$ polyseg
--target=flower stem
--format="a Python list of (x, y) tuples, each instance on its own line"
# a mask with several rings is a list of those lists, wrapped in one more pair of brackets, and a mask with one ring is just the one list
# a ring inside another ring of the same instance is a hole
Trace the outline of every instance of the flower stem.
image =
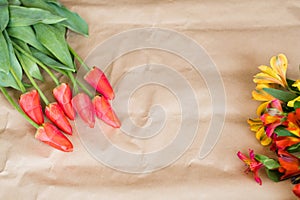
[(69, 44), (68, 47), (71, 53), (79, 62), (85, 69), (87, 71), (91, 70), (90, 69), (84, 62), (81, 58), (76, 52)]
[(22, 82), (18, 77), (15, 72), (11, 67), (10, 70), (10, 71), (16, 82), (20, 88), (21, 92), (24, 93), (26, 92), (26, 89)]
[[(48, 99), (47, 98), (39, 87), (35, 81), (30, 75), (28, 71), (27, 67), (23, 61), (24, 60), (20, 60), (20, 62), (25, 73), (28, 78), (34, 87), (39, 93), (45, 104), (48, 105), (49, 103)], [(16, 50), (16, 54), (19, 54), (18, 50), (17, 52)]]
[(73, 89), (74, 89), (76, 95), (78, 92), (78, 86), (76, 81), (72, 73), (73, 72), (68, 71), (67, 74), (67, 75), (70, 79), (73, 85)]
[(36, 63), (50, 76), (57, 86), (61, 83), (59, 81), (56, 77), (49, 69), (47, 66), (46, 66), (40, 61), (33, 56), (29, 54), (26, 50), (22, 49), (20, 46), (13, 42), (12, 42), (14, 47), (21, 53), (28, 57), (30, 59), (34, 62)]
[(10, 96), (7, 91), (6, 88), (0, 87), (0, 89), (3, 94), (9, 102), (23, 117), (32, 125), (36, 128), (39, 128), (39, 125), (35, 123), (32, 119), (28, 117), (18, 105)]

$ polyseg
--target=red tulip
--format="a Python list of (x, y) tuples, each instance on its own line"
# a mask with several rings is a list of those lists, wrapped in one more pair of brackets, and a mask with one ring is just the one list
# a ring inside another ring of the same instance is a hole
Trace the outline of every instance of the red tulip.
[(80, 93), (73, 97), (72, 102), (74, 108), (79, 115), (82, 120), (88, 124), (90, 128), (93, 128), (95, 124), (95, 118), (94, 114), (95, 114), (92, 102), (88, 95), (84, 93)]
[(56, 100), (64, 112), (67, 117), (71, 120), (74, 120), (75, 118), (75, 112), (73, 108), (71, 100), (72, 100), (72, 93), (71, 89), (68, 84), (64, 83), (60, 84), (60, 85), (53, 89), (53, 94)]
[(55, 103), (52, 103), (46, 106), (45, 110), (45, 114), (49, 120), (50, 120), (61, 130), (66, 133), (70, 135), (72, 135), (72, 127), (69, 122), (63, 111), (56, 101)]
[(57, 127), (52, 124), (48, 122), (45, 123), (37, 129), (37, 131), (35, 135), (35, 138), (57, 149), (65, 152), (69, 152), (73, 151), (73, 146), (72, 144), (66, 136), (61, 133)]
[(28, 92), (21, 95), (19, 99), (19, 102), (20, 106), (25, 113), (36, 123), (41, 126), (44, 122), (44, 118), (42, 108), (40, 101), (39, 95), (36, 89), (32, 91)]
[(298, 184), (294, 186), (293, 191), (296, 196), (300, 198), (300, 184)]
[(102, 120), (109, 125), (115, 128), (119, 128), (121, 125), (121, 124), (117, 116), (116, 115), (107, 99), (103, 96), (95, 96), (93, 100), (93, 104), (95, 109), (95, 113), (98, 118)]
[(114, 92), (107, 78), (103, 72), (98, 68), (97, 67), (93, 67), (84, 77), (84, 78), (91, 86), (108, 99), (110, 100), (114, 99)]

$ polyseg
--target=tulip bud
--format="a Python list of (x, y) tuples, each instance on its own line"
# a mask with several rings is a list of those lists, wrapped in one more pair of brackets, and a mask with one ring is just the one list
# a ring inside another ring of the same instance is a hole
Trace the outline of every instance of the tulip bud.
[(107, 78), (103, 72), (98, 68), (97, 67), (93, 67), (84, 77), (84, 78), (91, 86), (108, 99), (110, 100), (114, 99), (114, 92)]
[(84, 93), (78, 93), (72, 100), (72, 104), (74, 108), (79, 115), (82, 120), (89, 125), (90, 128), (93, 128), (95, 124), (95, 121), (94, 110), (92, 102), (88, 95)]
[(61, 130), (66, 133), (70, 135), (72, 135), (72, 127), (69, 122), (63, 111), (56, 101), (55, 103), (52, 103), (46, 106), (45, 110), (45, 114), (49, 120), (50, 120)]
[(117, 116), (116, 115), (107, 99), (103, 96), (95, 96), (93, 100), (93, 104), (95, 109), (95, 113), (98, 118), (102, 120), (109, 125), (115, 128), (119, 128), (121, 125), (121, 124)]
[(27, 115), (29, 117), (36, 123), (41, 126), (44, 122), (44, 118), (42, 108), (40, 101), (39, 95), (36, 89), (32, 91), (28, 92), (21, 95), (19, 99), (19, 104), (22, 109)]
[(69, 85), (65, 83), (60, 84), (60, 85), (53, 89), (53, 94), (56, 100), (64, 112), (67, 117), (71, 120), (74, 120), (75, 118), (75, 112), (73, 108), (71, 100), (72, 100), (72, 93), (71, 89)]
[(72, 144), (66, 136), (61, 133), (57, 127), (52, 124), (48, 122), (45, 123), (37, 129), (37, 131), (35, 135), (35, 138), (57, 149), (65, 152), (69, 152), (73, 151), (73, 146)]

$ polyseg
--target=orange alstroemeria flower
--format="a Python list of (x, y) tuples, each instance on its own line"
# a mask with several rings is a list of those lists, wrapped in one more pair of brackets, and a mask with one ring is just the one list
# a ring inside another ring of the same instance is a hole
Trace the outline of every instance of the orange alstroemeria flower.
[(283, 150), (278, 150), (278, 160), (280, 164), (279, 172), (283, 173), (284, 175), (279, 179), (283, 180), (300, 174), (300, 159), (297, 157)]
[(293, 192), (296, 196), (300, 198), (300, 184), (298, 184), (294, 186), (293, 191)]
[(275, 137), (274, 139), (274, 143), (277, 149), (285, 150), (286, 148), (296, 144), (300, 143), (300, 138), (296, 137), (284, 136), (278, 136), (280, 137)]
[(300, 137), (300, 108), (298, 108), (294, 111), (296, 112), (291, 112), (289, 113), (287, 119), (288, 117), (288, 126), (287, 130), (288, 130), (295, 135), (299, 137)]

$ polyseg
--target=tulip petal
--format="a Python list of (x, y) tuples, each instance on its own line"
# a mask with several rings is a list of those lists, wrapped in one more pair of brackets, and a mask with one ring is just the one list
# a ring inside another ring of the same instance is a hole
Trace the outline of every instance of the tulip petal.
[(48, 122), (42, 125), (44, 126), (39, 127), (35, 135), (35, 138), (57, 149), (65, 152), (69, 152), (73, 151), (73, 146), (72, 144), (67, 137), (62, 134), (54, 125)]
[(80, 93), (73, 97), (72, 102), (74, 108), (79, 115), (82, 120), (89, 125), (90, 128), (93, 128), (95, 125), (95, 113), (94, 108), (92, 102), (90, 98), (87, 94), (83, 93)]
[(21, 95), (19, 99), (19, 104), (22, 109), (33, 121), (39, 125), (43, 124), (44, 122), (44, 118), (42, 108), (40, 101), (39, 95), (36, 89), (32, 91), (28, 92)]
[(63, 111), (56, 101), (55, 103), (52, 103), (46, 106), (45, 110), (45, 114), (49, 120), (53, 122), (59, 129), (66, 133), (70, 135), (72, 135), (72, 127), (69, 122)]
[(85, 80), (97, 91), (108, 99), (110, 100), (114, 99), (114, 92), (107, 78), (103, 72), (98, 68), (97, 67), (93, 67), (84, 77)]
[(103, 96), (95, 96), (93, 100), (93, 104), (95, 109), (95, 112), (97, 117), (102, 120), (109, 125), (115, 128), (119, 128), (121, 125), (121, 124), (117, 116), (116, 115), (107, 99)]
[(69, 85), (65, 83), (60, 84), (60, 85), (53, 89), (53, 95), (60, 106), (66, 115), (70, 120), (74, 120), (75, 118), (75, 112), (71, 102), (72, 98), (72, 93), (71, 89)]

